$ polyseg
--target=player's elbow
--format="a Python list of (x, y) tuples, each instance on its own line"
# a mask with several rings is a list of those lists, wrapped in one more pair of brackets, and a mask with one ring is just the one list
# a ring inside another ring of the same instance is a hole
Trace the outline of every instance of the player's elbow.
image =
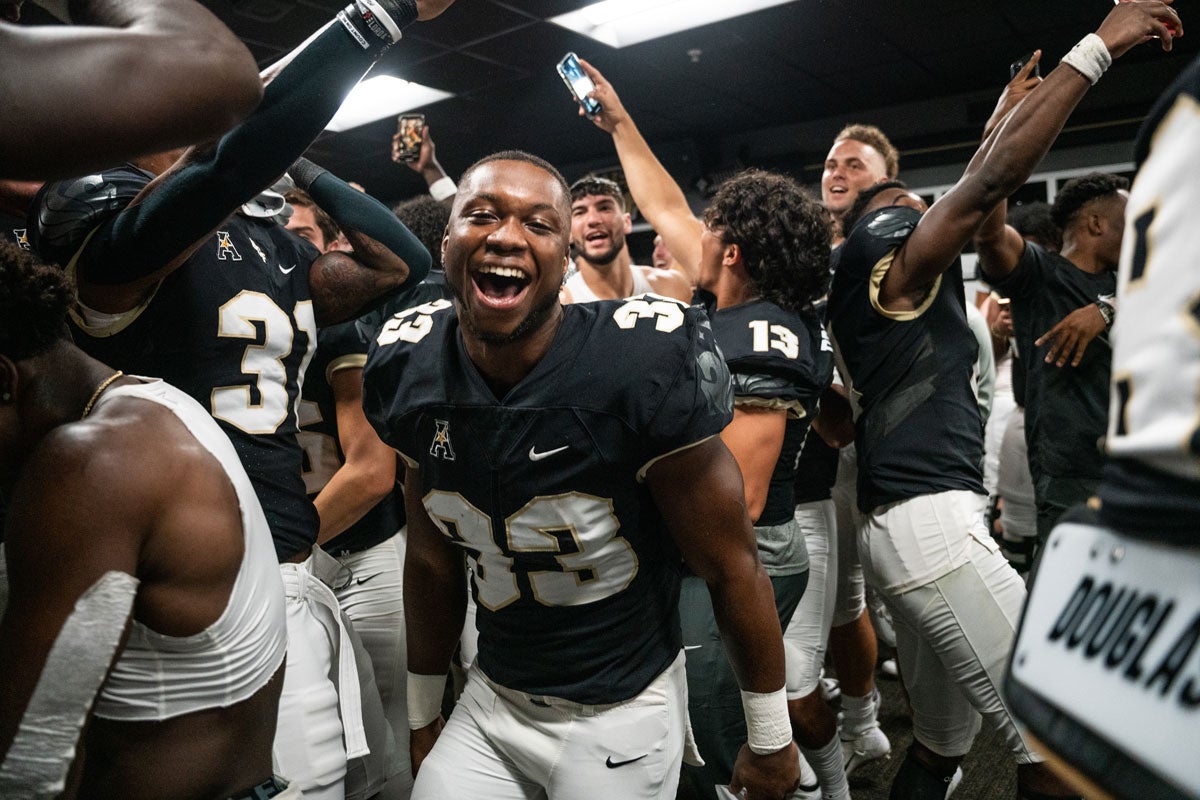
[(389, 470), (384, 464), (360, 464), (354, 472), (354, 487), (359, 496), (370, 500), (373, 504), (382, 500), (396, 488), (394, 464)]

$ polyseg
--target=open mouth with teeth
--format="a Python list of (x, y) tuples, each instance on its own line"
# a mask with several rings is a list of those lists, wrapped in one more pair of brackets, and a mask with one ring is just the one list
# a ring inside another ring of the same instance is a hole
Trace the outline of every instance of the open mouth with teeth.
[(531, 278), (522, 270), (510, 267), (496, 266), (485, 266), (473, 275), (473, 282), (479, 296), (487, 305), (498, 308), (507, 308), (518, 304), (531, 283)]
[(585, 244), (592, 247), (605, 245), (610, 241), (610, 236), (605, 232), (593, 232), (585, 237)]

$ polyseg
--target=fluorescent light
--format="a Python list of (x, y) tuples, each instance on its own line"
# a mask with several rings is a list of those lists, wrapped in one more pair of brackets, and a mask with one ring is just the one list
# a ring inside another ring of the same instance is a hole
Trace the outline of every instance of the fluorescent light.
[(602, 0), (579, 10), (553, 17), (549, 21), (614, 47), (619, 48), (782, 4), (792, 0)]
[(453, 96), (451, 93), (403, 80), (389, 75), (381, 75), (360, 82), (345, 99), (339, 110), (327, 126), (326, 130), (340, 132), (435, 102)]

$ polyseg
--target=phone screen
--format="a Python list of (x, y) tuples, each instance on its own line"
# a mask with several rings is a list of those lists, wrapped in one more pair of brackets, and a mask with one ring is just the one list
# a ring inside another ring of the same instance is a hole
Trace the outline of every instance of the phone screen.
[(425, 119), (423, 114), (402, 115), (398, 121), (398, 131), (399, 141), (395, 156), (398, 160), (411, 161), (418, 159), (423, 139)]
[(587, 95), (596, 88), (593, 82), (584, 72), (574, 53), (568, 53), (558, 65), (558, 70), (577, 99), (583, 106), (587, 115), (594, 115), (601, 110), (600, 104)]

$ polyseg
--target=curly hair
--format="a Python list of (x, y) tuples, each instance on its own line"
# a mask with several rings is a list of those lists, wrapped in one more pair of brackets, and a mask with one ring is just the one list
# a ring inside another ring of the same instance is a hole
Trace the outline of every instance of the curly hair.
[(749, 276), (764, 299), (788, 310), (800, 311), (827, 293), (830, 276), (830, 233), (825, 210), (793, 178), (752, 168), (735, 176), (722, 184), (704, 214), (705, 225), (720, 235), (723, 242), (738, 245)]
[(1056, 252), (1061, 249), (1062, 232), (1054, 222), (1051, 212), (1051, 208), (1046, 202), (1037, 201), (1008, 206), (1006, 223), (1015, 229), (1023, 238), (1032, 239), (1038, 243), (1051, 248)]
[(450, 217), (450, 211), (445, 203), (436, 200), (426, 194), (401, 202), (392, 209), (399, 220), (411, 231), (432, 255), (432, 269), (439, 271), (443, 269), (441, 258), (441, 245)]
[(1065, 233), (1072, 226), (1083, 207), (1094, 200), (1116, 195), (1119, 191), (1128, 189), (1130, 183), (1126, 178), (1116, 175), (1104, 173), (1092, 173), (1068, 181), (1058, 192), (1051, 210), (1051, 214), (1054, 224)]
[(31, 253), (7, 242), (0, 242), (0, 353), (16, 361), (27, 359), (48, 351), (59, 341), (67, 338), (66, 317), (75, 300), (74, 290), (61, 268), (46, 265)]
[(844, 127), (835, 138), (835, 143), (845, 140), (853, 140), (874, 148), (884, 159), (887, 178), (894, 179), (898, 176), (899, 153), (897, 149), (883, 131), (874, 125), (858, 124), (852, 124)]
[(842, 217), (842, 230), (844, 235), (848, 236), (855, 225), (863, 215), (865, 210), (875, 197), (884, 191), (891, 189), (899, 189), (908, 190), (908, 185), (902, 181), (896, 180), (889, 180), (875, 184), (860, 191), (850, 209)]

